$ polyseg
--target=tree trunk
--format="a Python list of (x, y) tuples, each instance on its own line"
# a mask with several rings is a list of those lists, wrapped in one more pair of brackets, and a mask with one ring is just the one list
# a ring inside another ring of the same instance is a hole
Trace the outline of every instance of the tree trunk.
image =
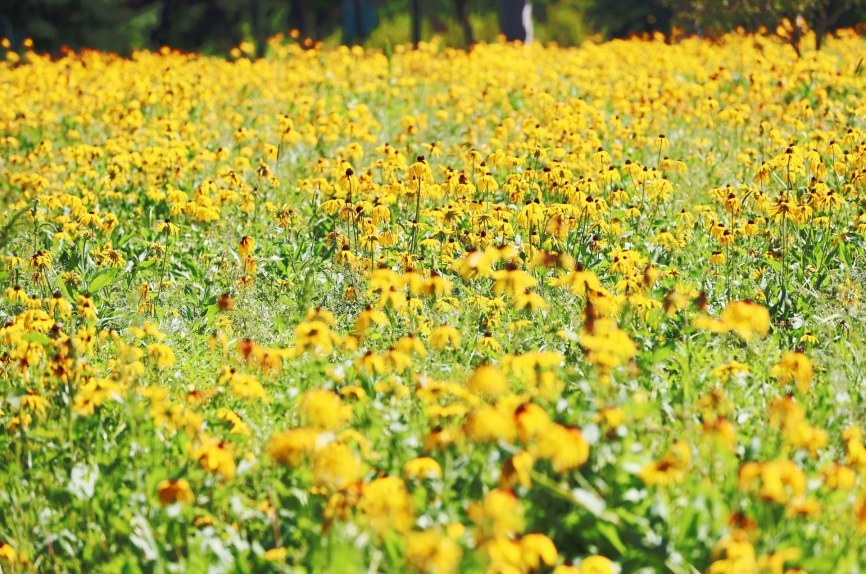
[(836, 26), (840, 18), (854, 7), (855, 3), (853, 0), (847, 0), (836, 2), (831, 1), (819, 3), (815, 20), (814, 27), (815, 37), (815, 45), (816, 51), (820, 51), (823, 45), (824, 40), (831, 31), (836, 29)]
[(309, 0), (292, 0), (291, 5), (291, 27), (297, 30), (301, 38), (312, 38), (314, 29), (314, 15), (310, 9)]
[(531, 0), (501, 0), (501, 18), (502, 32), (508, 41), (520, 41), (526, 43), (531, 43), (533, 35), (531, 13)]
[(473, 45), (475, 43), (474, 36), (470, 20), (469, 19), (469, 11), (468, 0), (455, 0), (455, 6), (456, 16), (462, 27), (463, 31), (465, 45), (468, 47)]
[(363, 32), (364, 28), (362, 18), (362, 9), (361, 0), (354, 0), (354, 5), (355, 27), (357, 31), (357, 37), (353, 39), (353, 43), (360, 43), (363, 38)]
[(253, 12), (253, 36), (255, 44), (256, 54), (256, 58), (262, 58), (265, 53), (267, 39), (268, 33), (266, 21), (267, 20), (266, 9), (264, 5), (264, 0), (254, 0), (252, 8)]
[(171, 2), (162, 2), (160, 7), (159, 22), (157, 26), (153, 31), (151, 35), (153, 43), (159, 48), (171, 44), (171, 30), (174, 20), (174, 4)]
[(421, 21), (422, 17), (420, 0), (412, 0), (411, 10), (412, 12), (412, 41), (415, 47), (417, 47), (421, 40)]
[(801, 38), (802, 36), (801, 31), (795, 20), (793, 26), (793, 30), (791, 33), (790, 42), (798, 58), (802, 57), (801, 50)]

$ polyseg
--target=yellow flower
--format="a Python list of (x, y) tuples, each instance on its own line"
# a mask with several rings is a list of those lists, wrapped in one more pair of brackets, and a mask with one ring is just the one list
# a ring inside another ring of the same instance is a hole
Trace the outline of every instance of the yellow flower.
[(155, 343), (148, 346), (148, 355), (156, 364), (157, 368), (168, 368), (173, 366), (175, 362), (175, 355), (171, 348), (161, 343)]
[(718, 266), (724, 264), (726, 261), (726, 256), (724, 252), (718, 251), (713, 251), (710, 257), (710, 264), (714, 266)]
[(333, 313), (330, 311), (321, 307), (315, 307), (308, 310), (305, 317), (305, 321), (309, 322), (314, 321), (319, 321), (327, 325), (332, 328), (336, 326), (336, 320)]
[(360, 190), (360, 182), (358, 177), (354, 174), (354, 170), (351, 168), (347, 168), (344, 173), (340, 178), (339, 182), (339, 186), (341, 190), (348, 194), (349, 198)]
[(187, 480), (182, 478), (174, 480), (162, 480), (157, 487), (158, 497), (161, 504), (166, 505), (176, 503), (191, 503), (194, 499), (194, 495)]
[(420, 457), (409, 461), (404, 465), (403, 472), (403, 476), (408, 480), (420, 480), (440, 478), (442, 474), (441, 468), (437, 461), (429, 457)]
[(615, 574), (615, 570), (612, 562), (604, 556), (594, 555), (583, 559), (580, 564), (578, 572), (580, 574)]
[(264, 553), (263, 557), (266, 561), (271, 562), (275, 562), (282, 563), (286, 561), (288, 554), (288, 550), (284, 547), (277, 547), (268, 550)]
[(445, 349), (449, 347), (455, 349), (459, 348), (460, 340), (460, 335), (456, 328), (447, 325), (443, 325), (433, 329), (431, 332), (428, 340), (431, 347), (438, 349)]
[(825, 485), (832, 490), (839, 490), (850, 491), (855, 486), (857, 478), (856, 472), (849, 467), (835, 462), (831, 462), (824, 466), (821, 471), (821, 475)]
[(578, 468), (587, 462), (590, 450), (588, 444), (580, 430), (554, 423), (548, 427), (546, 431), (538, 436), (531, 450), (535, 457), (549, 460), (554, 471), (558, 473), (567, 472)]
[(425, 156), (419, 155), (416, 162), (411, 165), (408, 170), (408, 175), (411, 180), (417, 180), (426, 183), (433, 183), (433, 175), (430, 167), (426, 160)]
[(508, 296), (513, 297), (525, 292), (528, 288), (535, 286), (537, 282), (532, 276), (510, 264), (504, 269), (493, 272), (494, 285), (493, 290), (494, 294), (499, 295), (504, 294)]
[(508, 382), (500, 368), (489, 365), (485, 365), (476, 369), (471, 376), (467, 385), (470, 391), (476, 394), (487, 397), (496, 397), (509, 392), (510, 388)]
[(594, 321), (591, 326), (586, 328), (582, 333), (580, 339), (580, 344), (584, 348), (587, 360), (604, 372), (622, 365), (634, 358), (637, 348), (626, 332), (618, 328), (614, 320), (610, 319), (600, 319)]
[(662, 458), (645, 466), (639, 474), (640, 478), (648, 485), (665, 485), (678, 482), (682, 482), (685, 478), (691, 458), (690, 446), (685, 441), (676, 441)]
[(313, 389), (303, 394), (300, 403), (300, 413), (308, 425), (314, 428), (324, 430), (337, 430), (343, 427), (351, 418), (353, 410), (351, 405), (344, 404), (339, 396), (331, 391), (320, 389)]
[(515, 308), (519, 310), (528, 309), (533, 312), (540, 310), (547, 310), (549, 307), (545, 300), (539, 295), (526, 288), (523, 293), (517, 294), (514, 298), (514, 302)]
[[(858, 527), (860, 533), (866, 533), (866, 493), (861, 493), (861, 494), (857, 501), (855, 509)], [(0, 551), (2, 551), (2, 546), (0, 546)]]
[(716, 444), (730, 451), (736, 446), (737, 436), (736, 430), (731, 422), (723, 416), (708, 417), (702, 425), (704, 434)]
[(36, 269), (43, 270), (51, 268), (51, 253), (38, 250), (30, 259), (30, 266)]
[(551, 424), (551, 422), (545, 410), (535, 403), (528, 402), (522, 404), (515, 410), (514, 417), (520, 440), (525, 443), (537, 437), (544, 435)]
[(622, 409), (611, 407), (602, 407), (596, 414), (593, 421), (602, 425), (611, 431), (615, 431), (619, 427), (625, 423), (626, 416)]
[(199, 463), (202, 468), (220, 475), (225, 479), (230, 479), (234, 478), (236, 470), (236, 463), (231, 453), (229, 444), (214, 438), (207, 438), (202, 440), (201, 445), (192, 451), (191, 458)]
[(256, 377), (252, 375), (239, 372), (232, 368), (224, 368), (223, 373), (219, 380), (219, 384), (229, 384), (232, 395), (237, 398), (252, 399), (259, 399), (267, 401), (267, 395), (263, 387)]
[(504, 538), (519, 533), (523, 528), (524, 509), (520, 501), (513, 492), (500, 488), (492, 490), (479, 502), (475, 501), (470, 503), (468, 509), (469, 518), (479, 526), (477, 537), (480, 541), (492, 538)]
[(696, 327), (718, 333), (733, 332), (744, 340), (749, 341), (756, 336), (764, 337), (768, 334), (770, 326), (770, 318), (768, 310), (761, 305), (748, 301), (735, 301), (728, 304), (717, 321), (706, 316), (700, 316), (695, 321)]
[(10, 563), (16, 563), (18, 556), (14, 548), (10, 545), (5, 542), (0, 541), (0, 559), (4, 560)]
[(342, 489), (348, 485), (359, 480), (363, 473), (363, 465), (357, 454), (345, 444), (332, 442), (314, 451), (312, 455), (314, 482), (318, 485), (336, 490)]
[(279, 462), (287, 466), (294, 467), (298, 466), (309, 453), (313, 451), (320, 431), (309, 428), (301, 428), (278, 432), (271, 437), (268, 447), (271, 456)]
[(89, 295), (79, 295), (77, 298), (77, 312), (78, 316), (87, 321), (95, 321), (97, 317), (95, 305), (92, 299)]
[(307, 322), (301, 322), (295, 329), (295, 343), (299, 352), (311, 351), (326, 355), (330, 354), (333, 349), (333, 334), (327, 324), (319, 320), (315, 320)]
[(80, 387), (76, 395), (73, 410), (80, 415), (87, 416), (94, 414), (96, 408), (101, 406), (106, 400), (111, 399), (120, 401), (121, 389), (115, 381), (93, 377)]
[(496, 536), (482, 543), (481, 549), (486, 552), (489, 557), (489, 564), (488, 571), (493, 572), (518, 572), (522, 571), (522, 558), (521, 547), (519, 541), (506, 536)]
[(462, 548), (450, 537), (434, 530), (419, 531), (414, 531), (406, 534), (405, 543), (405, 557), (407, 564), (412, 571), (427, 574), (448, 574), (457, 571), (462, 557)]
[(767, 555), (763, 555), (758, 558), (757, 565), (760, 571), (770, 574), (780, 574), (793, 572), (785, 567), (785, 562), (798, 560), (801, 556), (802, 552), (797, 548), (786, 548), (777, 550)]
[(239, 255), (241, 259), (245, 259), (249, 257), (252, 253), (255, 247), (255, 239), (252, 237), (244, 235), (241, 239), (239, 245)]
[(487, 251), (477, 250), (469, 250), (465, 256), (455, 261), (452, 266), (455, 271), (465, 280), (473, 279), (481, 277), (488, 277), (493, 274), (492, 266), (497, 259), (494, 254)]
[(356, 323), (356, 331), (359, 335), (363, 335), (370, 327), (373, 324), (379, 325), (380, 327), (388, 324), (388, 320), (387, 316), (383, 311), (369, 307), (368, 307), (359, 314)]
[(811, 332), (807, 332), (802, 335), (799, 341), (806, 344), (818, 344), (818, 338), (813, 334)]
[(32, 392), (31, 392), (21, 397), (21, 401), (20, 406), (21, 410), (25, 410), (33, 412), (37, 412), (42, 415), (46, 415), (46, 408), (50, 403), (43, 397)]
[(715, 377), (719, 378), (722, 382), (726, 382), (737, 375), (746, 374), (749, 372), (749, 365), (735, 361), (731, 361), (731, 362), (715, 367), (712, 372)]
[(341, 388), (339, 391), (340, 396), (346, 399), (358, 401), (363, 401), (367, 397), (367, 393), (365, 389), (357, 385), (352, 385)]
[(813, 367), (807, 356), (800, 351), (789, 352), (784, 353), (778, 364), (773, 367), (770, 372), (780, 383), (784, 383), (794, 382), (801, 393), (806, 393), (809, 389), (814, 373)]
[(244, 422), (239, 414), (232, 410), (221, 406), (217, 411), (217, 419), (231, 425), (231, 430), (229, 434), (243, 436), (251, 436), (252, 432), (248, 425)]
[(512, 489), (518, 484), (526, 488), (530, 487), (532, 482), (531, 473), (534, 463), (534, 459), (532, 455), (525, 451), (521, 451), (516, 454), (507, 460), (503, 466), (501, 481), (502, 487)]
[(729, 536), (724, 537), (713, 550), (712, 555), (716, 560), (708, 567), (707, 574), (733, 574), (759, 572), (754, 548), (750, 541), (746, 532), (738, 529)]
[(167, 218), (159, 222), (158, 222), (154, 229), (158, 233), (163, 233), (167, 235), (177, 235), (180, 230), (178, 226), (173, 223), (170, 219)]
[(472, 411), (467, 418), (463, 427), (467, 437), (473, 441), (482, 443), (502, 440), (506, 442), (513, 442), (516, 436), (516, 428), (513, 419), (493, 406), (485, 405)]
[(384, 536), (388, 531), (393, 530), (399, 533), (407, 533), (414, 523), (414, 514), (412, 510), (410, 495), (403, 482), (398, 477), (385, 477), (374, 480), (364, 487), (362, 497), (358, 507), (365, 516), (368, 524), (379, 536)]
[(748, 462), (741, 466), (738, 481), (740, 490), (747, 492), (756, 492), (759, 498), (779, 504), (786, 504), (797, 499), (805, 494), (807, 484), (805, 474), (796, 463), (787, 459), (779, 459), (767, 462)]
[(546, 536), (542, 534), (527, 534), (520, 540), (521, 554), (521, 561), (525, 569), (533, 571), (538, 569), (542, 564), (548, 568), (554, 566), (558, 559), (558, 552), (553, 542)]

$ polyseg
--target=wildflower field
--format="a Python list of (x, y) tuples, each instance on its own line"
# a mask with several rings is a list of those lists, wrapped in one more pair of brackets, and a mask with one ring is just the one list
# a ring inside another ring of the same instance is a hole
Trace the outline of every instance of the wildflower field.
[(58, 58), (0, 48), (0, 325), (0, 571), (5, 572), (554, 572), (558, 574), (866, 572), (866, 438), (866, 330), (860, 290), (866, 271), (866, 41), (851, 31), (800, 57), (778, 38), (736, 34), (718, 40), (628, 40), (570, 48), (489, 44), (465, 52), (431, 43), (384, 52), (355, 48), (319, 49), (274, 39), (267, 58), (253, 61), (240, 48), (229, 60), (164, 50), (123, 57), (99, 52), (68, 53)]

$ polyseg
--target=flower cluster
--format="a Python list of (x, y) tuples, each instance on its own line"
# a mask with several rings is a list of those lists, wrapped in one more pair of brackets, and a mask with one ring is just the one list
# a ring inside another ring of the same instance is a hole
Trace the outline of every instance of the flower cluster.
[(433, 43), (381, 52), (272, 40), (267, 59), (251, 60), (239, 49), (231, 61), (164, 50), (121, 56), (89, 51), (54, 58), (0, 47), (0, 264), (0, 492), (0, 567), (14, 571), (169, 570), (493, 572), (606, 574), (647, 571), (734, 573), (855, 571), (866, 565), (866, 553), (852, 539), (866, 531), (866, 449), (862, 428), (864, 318), (860, 304), (866, 247), (866, 74), (861, 73), (862, 37), (846, 31), (796, 60), (778, 39), (740, 34), (708, 40), (645, 38), (575, 48), (498, 43), (460, 52)]

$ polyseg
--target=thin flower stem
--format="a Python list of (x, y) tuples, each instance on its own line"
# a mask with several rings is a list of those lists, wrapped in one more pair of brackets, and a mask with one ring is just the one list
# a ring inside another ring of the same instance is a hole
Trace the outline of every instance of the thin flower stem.
[(169, 254), (170, 246), (170, 240), (167, 236), (161, 269), (159, 284), (156, 299), (159, 300), (162, 292), (165, 273), (167, 260)]
[(422, 184), (420, 177), (418, 180), (418, 186), (416, 198), (415, 212), (413, 224), (412, 238), (410, 246), (410, 254), (414, 254), (415, 252), (418, 233), (420, 210), (421, 188)]

